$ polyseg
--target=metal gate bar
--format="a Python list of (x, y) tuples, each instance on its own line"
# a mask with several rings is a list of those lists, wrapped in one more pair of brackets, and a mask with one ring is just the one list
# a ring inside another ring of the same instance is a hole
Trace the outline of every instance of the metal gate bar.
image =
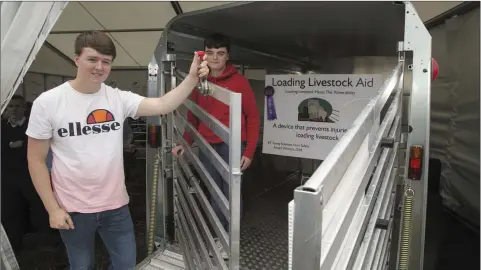
[[(200, 209), (197, 205), (191, 192), (187, 191), (189, 189), (185, 180), (180, 174), (181, 173), (177, 171), (180, 181), (175, 185), (177, 193), (183, 205), (187, 205), (186, 198), (183, 196), (187, 197), (188, 204), (190, 207), (190, 211), (194, 213), (196, 218), (197, 224), (200, 224), (201, 229), (203, 235), (205, 235), (207, 239), (203, 240), (209, 244), (210, 250), (215, 250), (215, 245), (212, 234), (210, 232), (209, 228), (207, 224), (201, 215)], [(225, 263), (218, 253), (213, 253), (215, 254), (216, 264), (226, 268)], [(186, 215), (191, 215), (188, 211)], [(183, 192), (186, 193), (185, 195), (181, 193)], [(202, 249), (206, 249), (203, 246)], [(182, 192), (181, 191), (182, 188)]]
[[(177, 160), (186, 174), (187, 174), (186, 179), (189, 179), (188, 182), (180, 183), (186, 185), (191, 186), (191, 192), (196, 195), (197, 199), (200, 203), (202, 208), (208, 215), (206, 215), (209, 220), (210, 224), (215, 224), (213, 228), (215, 232), (219, 237), (220, 240), (223, 244), (223, 246), (227, 247), (229, 246), (228, 237), (229, 237), (226, 231), (222, 227), (221, 223), (219, 219), (215, 213), (207, 198), (199, 184), (198, 181), (193, 174), (188, 165), (185, 161), (183, 157), (179, 157)], [(201, 213), (200, 209), (196, 206), (195, 212)]]
[(186, 239), (185, 245), (185, 249), (183, 251), (184, 257), (186, 253), (193, 254), (193, 259), (187, 267), (190, 269), (197, 269), (193, 266), (200, 266), (202, 262), (198, 251), (198, 247), (196, 247), (196, 243), (194, 238), (192, 235), (192, 229), (188, 225), (186, 221), (184, 216), (184, 212), (181, 208), (177, 199), (173, 200), (177, 208), (176, 219), (176, 223), (178, 230), (179, 237)]
[(181, 124), (185, 127), (190, 134), (193, 135), (194, 140), (198, 145), (200, 150), (206, 155), (207, 155), (216, 169), (221, 175), (226, 183), (229, 183), (230, 175), (228, 164), (227, 164), (213, 148), (201, 135), (196, 129), (196, 128), (191, 125), (184, 116), (176, 111), (174, 114), (179, 119)]
[[(205, 184), (211, 189), (212, 189), (214, 194), (215, 194), (214, 199), (219, 206), (226, 219), (230, 220), (228, 200), (217, 185), (209, 174), (204, 166), (200, 161), (199, 157), (194, 157), (195, 155), (191, 150), (189, 153), (189, 157), (193, 159), (194, 164), (193, 164), (198, 171), (203, 179)], [(186, 129), (192, 136), (199, 147), (200, 151), (201, 151), (209, 157), (209, 159), (216, 168), (221, 175), (222, 175), (217, 164), (226, 164), (222, 159), (200, 134), (180, 113), (175, 112), (175, 115), (182, 121), (179, 121)], [(185, 141), (182, 137), (175, 126), (175, 135), (184, 147), (185, 150), (191, 147)], [(224, 174), (228, 175), (228, 171)], [(230, 180), (228, 177), (226, 181)]]
[[(212, 269), (213, 267), (211, 260), (207, 259), (209, 256), (208, 252), (203, 239), (202, 238), (201, 233), (198, 228), (192, 215), (192, 211), (187, 204), (184, 192), (189, 192), (182, 189), (179, 185), (179, 181), (175, 181), (174, 185), (177, 196), (176, 200), (179, 214), (182, 220), (183, 216), (187, 217), (190, 226), (188, 230), (192, 230), (196, 236), (196, 240), (195, 245), (196, 243), (197, 248), (201, 253), (202, 257), (198, 263), (203, 266), (204, 265), (208, 266), (208, 269)], [(181, 207), (178, 206), (180, 202)], [(195, 213), (198, 215), (201, 213)], [(203, 231), (203, 232), (205, 236), (205, 232)], [(179, 180), (180, 176), (177, 180)]]

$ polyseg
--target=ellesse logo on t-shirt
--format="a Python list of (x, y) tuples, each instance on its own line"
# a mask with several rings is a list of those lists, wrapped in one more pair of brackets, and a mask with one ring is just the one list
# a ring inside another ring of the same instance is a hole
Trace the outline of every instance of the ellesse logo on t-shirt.
[(66, 137), (97, 134), (102, 133), (113, 131), (120, 130), (121, 126), (119, 122), (115, 121), (114, 115), (109, 111), (105, 109), (97, 109), (90, 113), (87, 117), (86, 125), (82, 126), (80, 122), (68, 122), (68, 128), (58, 128), (58, 135), (61, 137)]

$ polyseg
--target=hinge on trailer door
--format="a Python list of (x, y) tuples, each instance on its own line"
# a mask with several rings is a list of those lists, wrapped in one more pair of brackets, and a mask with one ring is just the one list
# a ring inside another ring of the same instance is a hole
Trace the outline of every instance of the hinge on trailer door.
[(153, 65), (149, 64), (148, 67), (148, 73), (149, 77), (155, 76), (155, 78), (158, 74), (158, 66), (157, 64)]

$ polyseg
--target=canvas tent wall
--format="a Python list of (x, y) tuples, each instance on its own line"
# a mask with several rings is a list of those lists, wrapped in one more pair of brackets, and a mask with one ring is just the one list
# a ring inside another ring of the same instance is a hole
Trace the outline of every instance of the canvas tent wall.
[(433, 40), (433, 55), (437, 60), (441, 68), (438, 79), (432, 84), (431, 147), (431, 158), (439, 159), (442, 165), (441, 174), (441, 186), (440, 190), (445, 206), (461, 217), (471, 225), (479, 230), (480, 196), (480, 85), (479, 77), (480, 71), (480, 42), (480, 18), (479, 1), (477, 7), (462, 15), (449, 17), (430, 30)]
[(69, 2), (2, 2), (1, 9), (1, 95), (1, 112), (3, 112), (9, 100), (21, 82), (24, 75), (27, 71), (61, 13)]
[[(57, 2), (58, 5), (68, 3), (55, 25), (51, 21), (51, 31), (43, 31), (46, 38), (44, 43), (41, 37), (37, 50), (40, 54), (31, 53), (33, 61), (30, 71), (67, 76), (75, 76), (75, 66), (73, 62), (73, 42), (76, 35), (85, 30), (98, 30), (107, 32), (113, 38), (118, 50), (118, 57), (113, 66), (114, 71), (120, 69), (128, 71), (138, 69), (145, 71), (164, 28), (167, 23), (178, 14), (209, 8), (232, 3), (225, 1), (210, 2), (198, 1), (172, 1), (170, 2), (144, 2), (140, 5), (132, 2)], [(422, 20), (426, 22), (463, 3), (462, 1), (421, 1), (413, 3)], [(253, 78), (261, 78), (263, 71), (246, 70), (247, 75)], [(19, 6), (21, 2), (2, 2), (2, 13), (8, 5)], [(8, 20), (8, 16), (2, 16), (2, 33), (7, 33), (3, 30), (8, 26), (3, 22)], [(22, 25), (26, 25), (33, 17), (23, 21)], [(41, 12), (36, 11), (37, 18)], [(38, 5), (42, 3), (28, 3)]]

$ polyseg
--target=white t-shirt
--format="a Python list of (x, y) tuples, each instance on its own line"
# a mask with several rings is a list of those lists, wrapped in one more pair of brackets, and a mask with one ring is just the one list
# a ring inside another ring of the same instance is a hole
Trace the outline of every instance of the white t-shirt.
[(69, 82), (65, 83), (41, 94), (33, 103), (28, 127), (26, 134), (32, 138), (41, 139), (51, 139), (51, 148), (53, 155), (53, 163), (51, 173), (53, 190), (59, 205), (69, 212), (94, 213), (118, 208), (128, 204), (129, 200), (125, 185), (123, 162), (123, 122), (128, 117), (134, 118), (140, 103), (144, 97), (128, 91), (124, 91), (102, 84), (100, 91), (94, 94), (83, 94), (73, 89)]

